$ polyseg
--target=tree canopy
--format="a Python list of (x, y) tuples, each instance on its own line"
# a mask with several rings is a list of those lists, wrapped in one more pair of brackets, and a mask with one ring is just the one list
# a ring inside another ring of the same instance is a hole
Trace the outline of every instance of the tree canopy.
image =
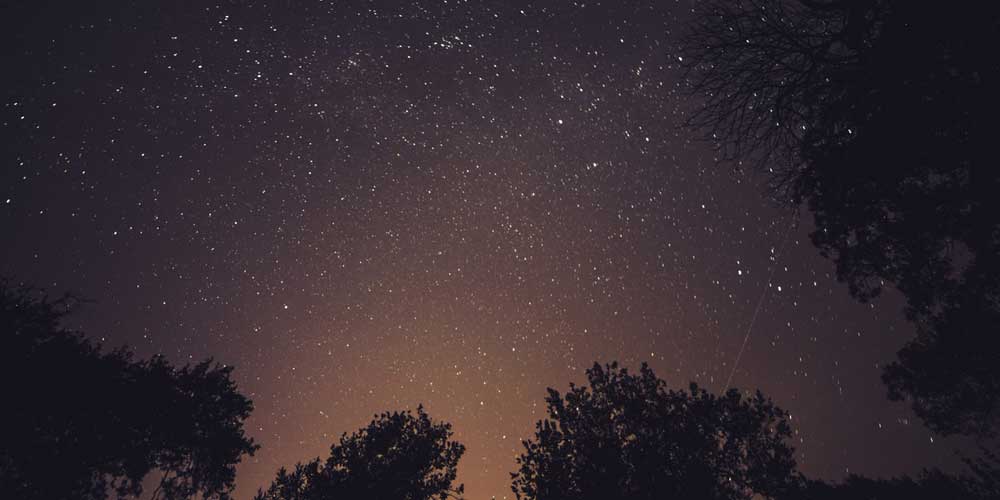
[(883, 371), (891, 399), (908, 399), (930, 428), (942, 434), (993, 435), (1000, 417), (1000, 332), (1000, 178), (993, 152), (993, 123), (1000, 108), (1000, 67), (993, 58), (982, 58), (983, 50), (1000, 44), (1000, 7), (989, 1), (954, 6), (902, 0), (709, 0), (697, 3), (679, 55), (692, 90), (706, 100), (688, 123), (703, 130), (718, 146), (720, 159), (753, 166), (766, 174), (777, 198), (811, 210), (816, 226), (810, 237), (821, 253), (835, 261), (838, 278), (848, 283), (851, 294), (864, 302), (877, 296), (885, 285), (896, 287), (906, 299), (906, 315), (917, 326), (917, 337), (900, 350), (898, 360)]
[(800, 494), (794, 498), (805, 500), (937, 500), (941, 499), (982, 500), (995, 499), (1000, 492), (1000, 486), (994, 476), (949, 475), (937, 470), (925, 471), (915, 479), (907, 476), (887, 479), (876, 479), (855, 475), (848, 476), (844, 481), (837, 483), (829, 483), (821, 481), (809, 481)]
[(256, 500), (313, 500), (337, 498), (361, 498), (373, 500), (444, 500), (450, 497), (459, 498), (464, 489), (462, 485), (452, 486), (457, 474), (457, 464), (466, 448), (452, 439), (451, 424), (433, 421), (421, 406), (415, 415), (408, 411), (378, 414), (369, 425), (349, 436), (345, 433), (337, 443), (332, 445), (330, 456), (325, 462), (317, 458), (309, 462), (296, 464), (293, 471), (282, 468), (268, 489), (257, 492)]
[(156, 471), (154, 498), (188, 498), (199, 493), (208, 498), (226, 498), (234, 486), (235, 468), (244, 455), (252, 455), (259, 447), (243, 433), (243, 423), (252, 410), (252, 402), (239, 393), (231, 377), (232, 368), (209, 361), (177, 368), (162, 357), (136, 361), (127, 348), (106, 352), (80, 333), (63, 329), (59, 324), (75, 300), (68, 296), (53, 300), (40, 291), (0, 281), (0, 330), (5, 348), (0, 349), (0, 386), (7, 400), (4, 425), (0, 427), (0, 488), (7, 497), (24, 499), (138, 497), (143, 491), (143, 480), (152, 472)]
[(551, 388), (546, 399), (548, 418), (537, 423), (534, 438), (524, 442), (525, 451), (518, 457), (519, 470), (512, 474), (512, 489), (519, 499), (536, 500), (633, 498), (638, 499), (739, 499), (784, 497), (796, 491), (800, 482), (793, 457), (793, 448), (785, 442), (792, 432), (785, 413), (759, 392), (747, 399), (734, 389), (719, 397), (691, 384), (689, 390), (669, 390), (645, 363), (636, 375), (613, 363), (603, 367), (597, 363), (587, 371), (589, 387), (572, 386), (564, 396)]

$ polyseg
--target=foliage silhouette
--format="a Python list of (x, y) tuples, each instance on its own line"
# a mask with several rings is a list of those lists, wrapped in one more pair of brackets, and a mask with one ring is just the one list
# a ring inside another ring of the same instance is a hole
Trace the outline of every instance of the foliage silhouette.
[(1000, 108), (1000, 65), (982, 57), (983, 49), (1000, 44), (1000, 4), (979, 1), (958, 8), (935, 3), (898, 0), (709, 0), (696, 4), (691, 27), (681, 42), (681, 57), (692, 91), (705, 96), (705, 105), (690, 117), (689, 125), (702, 129), (718, 146), (719, 158), (749, 165), (766, 173), (775, 196), (796, 206), (805, 204), (815, 217), (814, 246), (836, 263), (838, 278), (848, 284), (852, 295), (863, 302), (876, 297), (887, 282), (906, 296), (906, 315), (917, 325), (917, 338), (905, 345), (883, 374), (891, 399), (907, 399), (931, 429), (942, 434), (994, 435), (1000, 418), (1000, 236), (1000, 172), (995, 166), (992, 126)]
[(785, 498), (799, 491), (803, 480), (796, 471), (792, 448), (784, 442), (792, 434), (784, 412), (759, 392), (745, 399), (734, 389), (719, 397), (691, 384), (689, 392), (668, 390), (645, 363), (637, 376), (613, 363), (604, 367), (597, 364), (587, 371), (589, 388), (572, 386), (565, 396), (550, 388), (546, 399), (549, 418), (537, 423), (534, 439), (524, 442), (525, 450), (518, 459), (519, 471), (512, 474), (512, 489), (518, 498), (534, 500), (631, 498), (636, 499), (721, 499)]
[(209, 362), (176, 368), (161, 357), (136, 362), (128, 349), (106, 352), (79, 333), (62, 329), (60, 321), (77, 301), (68, 295), (54, 301), (39, 291), (0, 280), (0, 329), (5, 347), (0, 351), (0, 385), (9, 403), (0, 435), (0, 489), (5, 497), (25, 499), (136, 497), (142, 493), (142, 481), (151, 471), (159, 474), (152, 498), (188, 498), (197, 494), (210, 498), (227, 498), (234, 485), (235, 466), (245, 454), (250, 456), (259, 448), (243, 433), (243, 422), (252, 410), (252, 403), (238, 392), (230, 377), (232, 369)]
[(451, 424), (433, 422), (421, 406), (415, 416), (409, 411), (379, 414), (367, 427), (349, 436), (345, 433), (337, 444), (332, 445), (330, 457), (324, 462), (317, 458), (304, 464), (298, 463), (292, 472), (282, 468), (267, 490), (258, 492), (256, 500), (312, 500), (338, 498), (363, 498), (369, 500), (422, 500), (460, 498), (464, 489), (462, 485), (452, 486), (457, 474), (457, 464), (465, 450), (463, 444), (448, 440), (452, 437)]
[(838, 485), (819, 481), (809, 481), (799, 498), (803, 500), (935, 500), (944, 499), (967, 500), (992, 500), (1000, 497), (1000, 485), (995, 467), (991, 473), (977, 472), (973, 475), (949, 475), (937, 470), (924, 471), (917, 479), (906, 477), (887, 479), (873, 479), (855, 475), (851, 475)]

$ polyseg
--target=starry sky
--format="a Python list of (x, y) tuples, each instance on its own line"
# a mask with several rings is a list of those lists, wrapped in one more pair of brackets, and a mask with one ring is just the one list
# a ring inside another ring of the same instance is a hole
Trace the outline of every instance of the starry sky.
[(508, 472), (544, 410), (545, 387), (564, 389), (594, 362), (618, 361), (635, 369), (644, 361), (676, 388), (693, 381), (710, 389), (759, 388), (792, 413), (799, 464), (811, 476), (837, 480), (848, 471), (874, 475), (909, 473), (954, 461), (950, 442), (934, 439), (903, 405), (886, 401), (879, 369), (913, 333), (893, 292), (872, 304), (855, 303), (808, 241), (810, 217), (781, 209), (761, 191), (762, 178), (715, 163), (711, 145), (680, 125), (699, 100), (685, 94), (672, 37), (684, 27), (692, 2), (352, 1), (113, 2), (8, 2), (2, 8), (4, 48), (0, 193), (0, 272), (59, 293), (69, 289), (91, 300), (70, 321), (109, 346), (130, 345), (141, 357), (160, 353), (180, 364), (210, 357), (233, 366), (240, 389), (256, 403), (246, 429), (264, 448), (238, 468), (237, 497), (247, 497), (270, 481), (278, 467), (326, 454), (333, 440), (366, 424), (376, 412), (425, 406), (434, 418), (451, 422), (468, 451), (458, 466), (469, 500), (511, 497)]

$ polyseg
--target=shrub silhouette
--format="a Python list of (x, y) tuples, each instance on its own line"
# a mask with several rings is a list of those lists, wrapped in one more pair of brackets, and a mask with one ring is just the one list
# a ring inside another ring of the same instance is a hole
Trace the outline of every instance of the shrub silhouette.
[(645, 364), (636, 376), (614, 363), (603, 367), (597, 364), (587, 371), (589, 387), (572, 386), (565, 396), (550, 388), (547, 399), (548, 419), (538, 422), (534, 439), (524, 441), (525, 451), (518, 459), (519, 471), (512, 474), (512, 489), (518, 498), (531, 500), (632, 498), (637, 499), (738, 499), (787, 497), (798, 490), (801, 480), (795, 469), (793, 450), (785, 441), (792, 433), (784, 412), (759, 393), (745, 399), (734, 389), (719, 397), (691, 384), (689, 391), (668, 390)]
[(352, 498), (376, 500), (422, 500), (459, 498), (463, 491), (462, 485), (453, 488), (458, 462), (465, 450), (463, 445), (450, 439), (452, 435), (450, 423), (434, 423), (420, 406), (415, 416), (409, 412), (384, 413), (378, 416), (365, 428), (349, 436), (345, 434), (331, 448), (330, 457), (324, 462), (317, 458), (309, 462), (296, 464), (292, 472), (282, 468), (268, 489), (257, 492), (256, 500), (313, 500), (339, 498)]

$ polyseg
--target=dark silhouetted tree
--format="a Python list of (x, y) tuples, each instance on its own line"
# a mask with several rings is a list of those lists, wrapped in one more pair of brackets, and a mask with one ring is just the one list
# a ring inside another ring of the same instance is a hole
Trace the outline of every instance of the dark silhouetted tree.
[(457, 474), (457, 464), (465, 450), (462, 444), (450, 440), (452, 433), (450, 424), (442, 422), (434, 423), (420, 406), (414, 416), (410, 411), (379, 414), (367, 427), (349, 436), (345, 433), (337, 444), (332, 445), (330, 457), (324, 462), (317, 458), (304, 464), (300, 463), (291, 471), (282, 468), (268, 490), (257, 493), (256, 500), (310, 500), (333, 499), (400, 500), (444, 500), (450, 497), (459, 498), (463, 491), (463, 486), (452, 487)]
[(1000, 419), (1000, 301), (1000, 171), (996, 164), (993, 129), (1000, 109), (1000, 66), (994, 57), (984, 57), (984, 51), (1000, 45), (1000, 3), (974, 2), (958, 6), (903, 0), (708, 0), (697, 3), (680, 54), (692, 91), (705, 97), (704, 104), (688, 121), (718, 145), (720, 159), (750, 165), (766, 173), (777, 198), (808, 207), (815, 219), (812, 243), (836, 264), (837, 274), (859, 301), (871, 300), (888, 282), (906, 297), (906, 314), (917, 326), (917, 338), (906, 345), (883, 375), (892, 399), (909, 399), (918, 415), (936, 432), (992, 436)]
[(784, 412), (759, 393), (745, 399), (734, 389), (719, 397), (692, 384), (689, 391), (668, 390), (645, 364), (636, 376), (613, 364), (603, 367), (596, 364), (587, 371), (589, 387), (572, 386), (565, 396), (550, 388), (547, 399), (548, 419), (538, 422), (534, 439), (524, 442), (525, 451), (518, 459), (520, 470), (512, 475), (512, 488), (519, 499), (542, 500), (569, 499), (721, 499), (784, 498), (798, 491), (803, 481), (795, 470), (792, 448), (784, 441), (792, 434)]
[(144, 477), (155, 471), (153, 498), (189, 498), (198, 494), (208, 498), (227, 498), (234, 485), (235, 465), (258, 448), (243, 432), (243, 423), (252, 410), (252, 403), (238, 392), (230, 377), (232, 369), (206, 361), (193, 366), (175, 367), (161, 357), (138, 362), (126, 348), (106, 353), (80, 333), (63, 329), (59, 322), (75, 302), (71, 296), (52, 301), (40, 291), (0, 281), (0, 387), (4, 396), (4, 422), (0, 429), (0, 497), (24, 499), (97, 499), (140, 496)]
[(966, 500), (994, 500), (1000, 497), (1000, 484), (995, 462), (987, 465), (988, 470), (977, 470), (973, 466), (973, 474), (950, 475), (937, 470), (924, 471), (918, 478), (905, 477), (888, 479), (874, 479), (853, 475), (839, 483), (828, 483), (820, 481), (809, 481), (801, 494), (796, 497), (801, 500), (938, 500), (943, 499)]

